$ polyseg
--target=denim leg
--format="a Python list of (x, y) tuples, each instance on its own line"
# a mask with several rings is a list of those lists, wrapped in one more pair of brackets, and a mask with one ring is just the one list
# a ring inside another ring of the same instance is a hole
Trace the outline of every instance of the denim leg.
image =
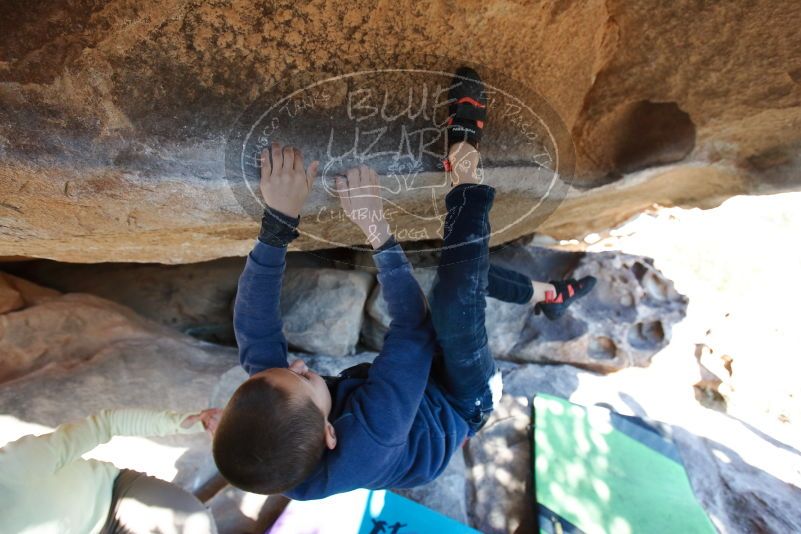
[(443, 248), (431, 300), (432, 318), (443, 355), (441, 365), (441, 380), (451, 403), (468, 422), (474, 432), (480, 428), (492, 410), (492, 393), (489, 382), (495, 373), (495, 363), (488, 347), (485, 325), (485, 314), (489, 267), (489, 214), (494, 197), (494, 189), (485, 185), (464, 184), (455, 188), (446, 197), (447, 213), (445, 223)]
[(533, 295), (533, 287), (531, 279), (520, 273), (495, 265), (490, 265), (488, 275), (488, 296), (506, 302), (521, 304), (529, 303)]

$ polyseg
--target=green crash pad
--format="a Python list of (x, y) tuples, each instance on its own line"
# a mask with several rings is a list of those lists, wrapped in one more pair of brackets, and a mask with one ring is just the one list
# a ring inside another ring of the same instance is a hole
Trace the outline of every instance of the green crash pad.
[(716, 530), (696, 500), (676, 447), (661, 427), (636, 417), (624, 416), (599, 406), (583, 407), (554, 396), (539, 394), (533, 398), (532, 408), (534, 428), (533, 453), (535, 495), (540, 533), (615, 533), (680, 534), (712, 533)]

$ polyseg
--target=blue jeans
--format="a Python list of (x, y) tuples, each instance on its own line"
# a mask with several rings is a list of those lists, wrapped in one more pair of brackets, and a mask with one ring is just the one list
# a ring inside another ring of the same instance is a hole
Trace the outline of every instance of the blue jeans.
[(486, 296), (510, 302), (527, 303), (533, 295), (531, 280), (524, 275), (495, 266), (491, 266), (489, 260), (489, 239), (490, 233), (489, 214), (496, 191), (487, 185), (464, 184), (454, 188), (446, 198), (447, 215), (445, 220), (443, 248), (431, 299), (432, 318), (442, 353), (435, 363), (435, 371), (450, 403), (468, 423), (473, 434), (484, 425), (493, 409), (491, 380), (497, 380), (497, 388), (499, 394), (500, 378), (492, 379), (496, 372), (495, 360), (489, 350), (485, 322)]

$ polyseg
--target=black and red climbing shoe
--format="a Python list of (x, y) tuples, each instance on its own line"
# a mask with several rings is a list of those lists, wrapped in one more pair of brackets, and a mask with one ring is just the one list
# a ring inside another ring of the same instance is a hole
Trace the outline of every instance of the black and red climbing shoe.
[(536, 304), (534, 309), (537, 316), (541, 311), (550, 320), (555, 320), (564, 315), (570, 305), (577, 300), (587, 295), (594, 287), (597, 281), (595, 277), (591, 276), (586, 276), (579, 280), (571, 279), (548, 282), (556, 288), (556, 294), (550, 291), (546, 292), (546, 300)]
[(452, 168), (447, 156), (450, 152), (451, 147), (456, 143), (467, 142), (477, 149), (487, 120), (487, 99), (483, 82), (477, 72), (471, 68), (464, 66), (456, 70), (448, 95), (449, 106), (448, 110), (449, 116), (446, 125), (446, 157), (443, 163), (446, 171), (450, 172)]

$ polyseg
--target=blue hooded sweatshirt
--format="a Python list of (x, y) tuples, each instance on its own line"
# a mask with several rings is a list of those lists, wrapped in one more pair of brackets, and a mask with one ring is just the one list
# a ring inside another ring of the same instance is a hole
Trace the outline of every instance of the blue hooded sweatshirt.
[[(359, 488), (377, 489), (414, 487), (432, 481), (444, 470), (452, 456), (468, 435), (468, 424), (451, 406), (437, 383), (429, 378), (436, 347), (435, 336), (426, 300), (412, 273), (412, 267), (398, 244), (373, 254), (391, 322), (382, 350), (371, 365), (358, 366), (345, 372), (337, 379), (329, 382), (333, 403), (329, 419), (336, 431), (337, 444), (334, 450), (326, 450), (321, 461), (309, 478), (286, 494), (290, 498), (300, 500), (318, 499)], [(287, 247), (275, 247), (257, 240), (240, 278), (234, 313), (234, 324), (241, 365), (251, 375), (269, 368), (287, 367), (287, 343), (282, 331), (279, 300)]]

